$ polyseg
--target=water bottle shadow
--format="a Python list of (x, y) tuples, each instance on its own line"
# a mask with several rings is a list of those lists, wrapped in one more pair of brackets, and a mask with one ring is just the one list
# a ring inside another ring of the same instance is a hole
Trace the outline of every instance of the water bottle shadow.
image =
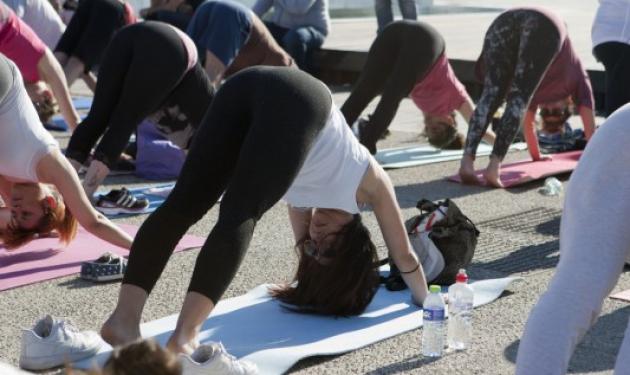
[(406, 373), (413, 370), (421, 367), (421, 366), (435, 362), (439, 360), (443, 357), (451, 353), (446, 351), (442, 357), (424, 357), (420, 354), (421, 355), (406, 358), (399, 362), (390, 364), (368, 372), (366, 372), (366, 375), (374, 375)]

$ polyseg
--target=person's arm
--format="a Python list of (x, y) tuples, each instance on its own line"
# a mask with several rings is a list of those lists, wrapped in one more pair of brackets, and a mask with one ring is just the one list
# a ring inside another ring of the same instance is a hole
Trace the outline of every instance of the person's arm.
[(289, 13), (297, 15), (303, 15), (307, 13), (315, 3), (318, 0), (277, 0), (277, 2), (282, 9)]
[(2, 176), (0, 176), (0, 197), (5, 204), (6, 205), (10, 198), (11, 193), (11, 189), (12, 183)]
[(115, 245), (126, 249), (130, 249), (133, 240), (130, 236), (115, 225), (99, 212), (94, 209), (85, 193), (77, 174), (63, 154), (57, 149), (42, 158), (37, 165), (37, 172), (41, 182), (53, 184), (62, 196), (66, 205), (72, 214), (77, 220), (87, 231), (104, 240)]
[(173, 12), (177, 11), (180, 6), (184, 3), (184, 0), (168, 0), (164, 1), (156, 2), (158, 1), (152, 1), (150, 7), (141, 9), (139, 13), (141, 17), (145, 18), (152, 13), (162, 10), (173, 11)]
[(207, 50), (206, 51), (206, 58), (204, 67), (207, 74), (209, 78), (215, 89), (218, 87), (223, 77), (223, 73), (224, 73), (227, 67), (223, 63), (215, 54)]
[(83, 81), (84, 81), (90, 90), (94, 93), (96, 89), (96, 87), (97, 77), (90, 71), (91, 72), (84, 73), (82, 76)]
[(525, 114), (523, 121), (523, 134), (528, 147), (528, 150), (533, 161), (538, 161), (542, 159), (539, 146), (536, 132), (535, 119), (535, 110), (528, 109)]
[(262, 18), (264, 14), (268, 12), (272, 6), (274, 0), (257, 0), (255, 4), (253, 5), (252, 10), (258, 17)]
[(595, 119), (594, 114), (592, 109), (586, 106), (579, 106), (579, 114), (581, 118), (583, 124), (585, 136), (587, 140), (591, 140), (590, 139), (594, 133), (595, 129)]
[(44, 54), (40, 59), (37, 65), (38, 72), (42, 80), (46, 82), (50, 86), (54, 96), (58, 103), (61, 113), (69, 127), (74, 130), (80, 121), (80, 117), (73, 105), (63, 70), (51, 51), (47, 47)]
[(425, 275), (422, 267), (409, 241), (400, 210), (396, 198), (393, 186), (387, 174), (372, 157), (370, 164), (360, 184), (357, 195), (358, 201), (363, 201), (371, 205), (375, 214), (390, 256), (401, 272), (401, 276), (411, 291), (415, 303), (421, 305), (428, 294), (428, 289)]
[(294, 236), (296, 242), (304, 238), (308, 234), (312, 213), (312, 209), (303, 209), (295, 208), (288, 204), (288, 212)]
[[(462, 116), (465, 120), (468, 125), (469, 125), (471, 119), (474, 112), (474, 106), (471, 98), (467, 97), (465, 101), (462, 104), (457, 110)], [(496, 137), (495, 133), (489, 128), (488, 128), (482, 138), (485, 141), (491, 144), (494, 144)]]

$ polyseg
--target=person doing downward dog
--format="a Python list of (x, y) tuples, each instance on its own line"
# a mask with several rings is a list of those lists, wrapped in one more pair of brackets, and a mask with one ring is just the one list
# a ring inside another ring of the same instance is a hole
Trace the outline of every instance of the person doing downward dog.
[[(454, 111), (459, 111), (467, 121), (473, 113), (473, 104), (464, 87), (455, 76), (446, 56), (444, 39), (433, 27), (424, 22), (406, 21), (399, 21), (390, 24), (379, 34), (370, 49), (367, 60), (359, 80), (341, 109), (349, 126), (354, 124), (366, 107), (377, 95), (381, 94), (380, 100), (374, 112), (367, 121), (361, 120), (359, 130), (360, 141), (372, 154), (376, 153), (376, 142), (386, 131), (394, 117), (402, 99), (409, 96), (423, 113), (425, 120), (425, 132), (431, 145), (441, 148), (463, 148), (464, 138), (457, 130)], [(487, 140), (493, 142), (493, 132), (488, 132)]]
[(12, 250), (41, 234), (46, 235), (56, 231), (62, 242), (67, 243), (73, 239), (77, 229), (77, 221), (87, 230), (98, 237), (115, 245), (129, 249), (132, 239), (95, 210), (90, 203), (81, 186), (78, 176), (70, 164), (60, 151), (57, 142), (44, 128), (38, 118), (35, 109), (29, 100), (19, 71), (13, 62), (0, 54), (0, 195), (5, 206), (0, 208), (0, 239), (5, 247)]
[(167, 344), (174, 352), (190, 352), (198, 344), (197, 333), (233, 278), (249, 245), (256, 224), (263, 214), (282, 198), (289, 204), (289, 217), (297, 244), (299, 260), (295, 283), (275, 288), (270, 293), (300, 311), (341, 316), (359, 314), (367, 307), (378, 287), (377, 256), (367, 228), (361, 222), (359, 203), (372, 205), (391, 257), (400, 269), (416, 303), (421, 304), (428, 292), (423, 270), (409, 242), (391, 182), (387, 174), (358, 142), (332, 101), (332, 95), (325, 85), (301, 70), (283, 67), (254, 67), (235, 75), (220, 88), (197, 133), (176, 185), (164, 204), (145, 221), (136, 237), (116, 308), (101, 330), (102, 337), (115, 346), (139, 338), (139, 325), (144, 304), (166, 264), (179, 238), (214, 205), (224, 191), (218, 219), (199, 254), (176, 329)]
[(45, 122), (55, 113), (55, 101), (57, 102), (62, 115), (70, 128), (74, 129), (79, 122), (80, 118), (72, 103), (67, 83), (62, 69), (52, 53), (42, 42), (32, 29), (21, 20), (17, 16), (8, 6), (0, 1), (0, 52), (13, 61), (18, 67), (25, 82), (28, 93), (37, 109), (38, 116)]
[[(516, 364), (516, 375), (545, 374), (553, 375), (566, 373), (572, 353), (587, 331), (596, 321), (601, 311), (603, 301), (609, 296), (624, 268), (624, 264), (630, 255), (630, 232), (627, 228), (630, 212), (630, 200), (627, 195), (630, 190), (630, 150), (627, 146), (630, 138), (627, 128), (630, 118), (630, 105), (626, 104), (612, 114), (604, 123), (589, 142), (569, 182), (565, 198), (560, 231), (560, 261), (547, 289), (529, 315), (519, 347)], [(618, 354), (614, 370), (615, 374), (630, 374), (630, 326), (628, 326)], [(611, 183), (602, 183), (602, 176), (609, 176)]]
[(99, 65), (105, 49), (115, 33), (122, 27), (135, 22), (136, 18), (130, 5), (125, 0), (80, 0), (76, 11), (55, 49), (55, 55), (63, 67), (65, 73), (70, 86), (78, 78), (83, 76), (91, 90), (95, 90), (95, 78), (90, 71), (94, 67)]
[(477, 63), (477, 72), (483, 76), (484, 88), (471, 119), (466, 141), (465, 150), (459, 172), (463, 183), (479, 184), (474, 172), (474, 161), (477, 147), (495, 112), (505, 99), (506, 107), (496, 129), (496, 138), (488, 166), (484, 173), (485, 178), (490, 186), (503, 187), (499, 177), (501, 163), (522, 122), (524, 134), (532, 160), (540, 160), (541, 156), (536, 138), (534, 122), (537, 107), (541, 107), (541, 115), (549, 120), (564, 116), (571, 97), (578, 110), (583, 123), (587, 140), (594, 133), (593, 96), (589, 79), (571, 44), (564, 22), (548, 9), (537, 7), (523, 7), (506, 11), (497, 17), (490, 26), (486, 34), (482, 51)]
[[(194, 44), (187, 35), (170, 25), (152, 20), (125, 27), (118, 32), (108, 47), (101, 66), (93, 103), (88, 115), (73, 134), (67, 148), (66, 155), (77, 169), (87, 161), (93, 147), (97, 145), (84, 180), (84, 187), (88, 197), (92, 195), (108, 174), (119, 158), (137, 127), (146, 117), (151, 117), (165, 136), (183, 149), (187, 148), (213, 97), (214, 90), (203, 69), (197, 61), (197, 51)], [(131, 198), (123, 208), (133, 211), (145, 209), (135, 200)]]
[(262, 22), (250, 9), (239, 3), (227, 0), (211, 0), (205, 2), (198, 7), (187, 29), (187, 33), (196, 44), (200, 58), (211, 81), (215, 87), (225, 78), (245, 68), (256, 65), (285, 66), (293, 66), (293, 60), (277, 43)]

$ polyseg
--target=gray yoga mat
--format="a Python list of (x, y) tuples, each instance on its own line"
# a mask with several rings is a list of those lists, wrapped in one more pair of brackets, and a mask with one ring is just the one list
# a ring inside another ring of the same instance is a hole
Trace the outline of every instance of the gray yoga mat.
[[(360, 316), (345, 318), (337, 318), (300, 314), (288, 311), (266, 293), (269, 285), (262, 285), (241, 296), (221, 301), (203, 325), (200, 335), (201, 342), (221, 341), (229, 352), (239, 358), (250, 360), (256, 364), (261, 374), (283, 374), (301, 359), (318, 355), (331, 355), (349, 352), (422, 326), (422, 309), (411, 303), (409, 291), (391, 292), (381, 287), (364, 313)], [(471, 284), (475, 291), (474, 306), (480, 306), (496, 300), (511, 283), (519, 278), (511, 278), (476, 281)], [(153, 337), (163, 345), (175, 327), (177, 315), (172, 315), (161, 319), (145, 323), (141, 327), (143, 337)], [(94, 363), (103, 364), (110, 354), (111, 348), (106, 345), (96, 357), (75, 363), (76, 368), (90, 368)]]
[[(445, 150), (437, 149), (431, 146), (409, 146), (379, 150), (376, 154), (375, 158), (383, 168), (388, 169), (403, 168), (448, 161), (459, 160), (463, 157), (463, 150)], [(493, 146), (483, 143), (478, 146), (477, 156), (485, 156), (490, 155)], [(510, 150), (524, 150), (528, 148), (525, 143), (515, 143), (510, 146)]]

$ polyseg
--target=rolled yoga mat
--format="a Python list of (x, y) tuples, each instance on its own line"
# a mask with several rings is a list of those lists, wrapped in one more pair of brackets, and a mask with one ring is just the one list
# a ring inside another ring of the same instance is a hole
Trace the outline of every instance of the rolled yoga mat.
[[(364, 313), (357, 317), (339, 318), (294, 313), (284, 308), (267, 294), (268, 284), (256, 287), (245, 295), (220, 301), (215, 309), (203, 325), (199, 336), (202, 342), (221, 341), (231, 355), (249, 360), (256, 364), (261, 374), (281, 374), (287, 371), (300, 360), (308, 357), (322, 355), (333, 355), (352, 351), (422, 326), (422, 309), (411, 303), (409, 291), (391, 292), (381, 287)], [(476, 281), (471, 284), (475, 292), (474, 305), (479, 306), (495, 301), (511, 283), (520, 278), (504, 278)], [(175, 326), (177, 314), (160, 319), (142, 324), (141, 329), (143, 337), (153, 337), (164, 346)], [(111, 354), (111, 347), (105, 345), (95, 357), (74, 363), (77, 368), (91, 368), (94, 363), (102, 365)], [(420, 356), (420, 344), (417, 352)]]

